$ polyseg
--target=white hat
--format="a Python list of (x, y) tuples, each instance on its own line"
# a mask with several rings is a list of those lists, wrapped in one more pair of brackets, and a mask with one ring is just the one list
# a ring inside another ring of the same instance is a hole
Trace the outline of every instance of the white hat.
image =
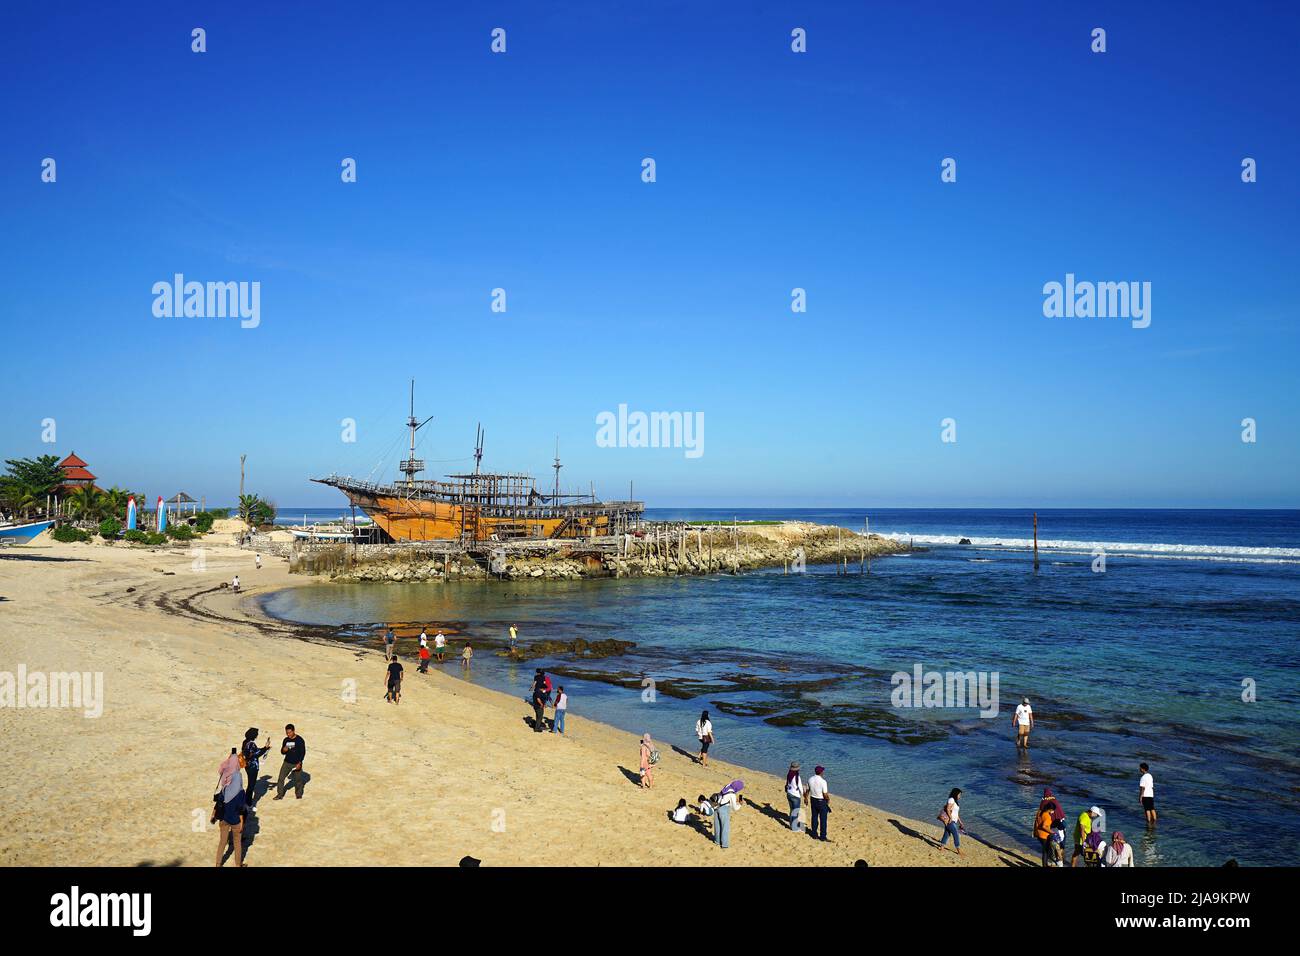
[(1101, 811), (1098, 807), (1094, 805), (1088, 811), (1091, 816), (1101, 816)]

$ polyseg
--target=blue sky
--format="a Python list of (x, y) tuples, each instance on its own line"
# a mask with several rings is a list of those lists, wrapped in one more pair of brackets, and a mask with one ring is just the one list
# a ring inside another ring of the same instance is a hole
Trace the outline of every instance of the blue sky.
[[(250, 487), (288, 506), (334, 505), (343, 497), (305, 479), (333, 471), (389, 476), (401, 456), (408, 379), (416, 378), (424, 457), (435, 474), (464, 467), (478, 421), (487, 429), (486, 467), (532, 471), (545, 488), (557, 436), (567, 485), (622, 496), (631, 478), (650, 505), (1073, 506), (1300, 507), (1300, 401), (1297, 397), (1297, 64), (1300, 16), (1287, 4), (535, 4), (476, 4), (464, 11), (377, 2), (276, 4), (271, 12), (208, 3), (13, 8), (0, 48), (7, 95), (0, 103), (4, 364), (0, 385), (0, 455), (78, 452), (105, 483), (231, 502), (246, 452)], [(179, 272), (194, 280), (261, 282), (261, 325), (249, 330), (230, 319), (154, 317), (151, 287)], [(1095, 281), (1150, 281), (1153, 321), (1043, 317), (1042, 285), (1070, 273)], [(706, 451), (596, 447), (596, 414), (618, 408), (704, 413)], [(489, 52), (492, 28), (507, 29), (507, 53)], [(807, 29), (808, 53), (790, 52), (792, 28)], [(358, 182), (340, 182), (342, 158), (357, 159)], [(808, 312), (790, 312), (792, 288), (807, 289)], [(57, 159), (57, 183), (40, 182), (42, 158)], [(1258, 420), (1258, 442), (1240, 441), (1242, 418)], [(207, 29), (207, 53), (190, 52), (193, 27)], [(1259, 182), (1240, 182), (1245, 156), (1257, 159)], [(957, 159), (957, 183), (939, 181), (944, 157)], [(1107, 29), (1107, 53), (1089, 51), (1095, 26)], [(58, 442), (41, 444), (42, 419), (56, 419)], [(940, 442), (940, 421), (957, 420), (957, 442)], [(657, 183), (641, 182), (642, 158), (656, 159)], [(357, 442), (341, 441), (341, 419), (357, 420)], [(489, 310), (495, 287), (506, 289), (508, 312)]]

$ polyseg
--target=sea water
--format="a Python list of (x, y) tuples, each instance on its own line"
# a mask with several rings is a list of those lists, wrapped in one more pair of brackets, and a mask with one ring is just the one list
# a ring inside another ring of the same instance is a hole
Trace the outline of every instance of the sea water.
[[(1137, 865), (1294, 864), (1300, 835), (1287, 824), (1300, 802), (1296, 651), (1300, 628), (1300, 511), (1040, 510), (1038, 569), (1034, 568), (1031, 513), (1017, 510), (772, 510), (650, 511), (658, 519), (806, 520), (880, 532), (926, 550), (872, 561), (869, 574), (812, 565), (802, 576), (777, 570), (703, 577), (437, 584), (325, 583), (269, 594), (263, 606), (279, 618), (339, 626), (341, 639), (375, 644), (388, 623), (442, 626), (481, 642), (470, 676), (449, 660), (448, 673), (524, 697), (535, 666), (561, 668), (572, 715), (597, 719), (629, 731), (627, 768), (636, 767), (636, 737), (649, 730), (664, 748), (695, 752), (694, 721), (707, 708), (717, 729), (713, 756), (779, 775), (792, 760), (825, 766), (831, 790), (922, 821), (932, 820), (952, 786), (963, 788), (963, 820), (973, 835), (1029, 847), (1032, 818), (1044, 785), (1054, 788), (1072, 819), (1095, 803), (1134, 846)], [(996, 717), (970, 707), (898, 708), (893, 675), (916, 670), (996, 675), (1000, 701)], [(513, 664), (494, 653), (514, 622), (522, 641), (615, 638), (636, 643), (627, 654), (579, 662), (566, 655)], [(1023, 695), (1031, 699), (1038, 724), (1026, 754), (1015, 748), (1011, 714)], [(1139, 761), (1153, 769), (1160, 820), (1153, 831), (1144, 825), (1138, 794)]]

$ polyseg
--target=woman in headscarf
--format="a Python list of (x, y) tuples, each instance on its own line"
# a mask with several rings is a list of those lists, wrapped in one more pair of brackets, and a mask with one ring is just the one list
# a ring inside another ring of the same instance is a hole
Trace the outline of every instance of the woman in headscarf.
[(1051, 788), (1045, 788), (1035, 819), (1035, 835), (1038, 834), (1039, 827), (1044, 811), (1049, 811), (1051, 824), (1048, 828), (1047, 842), (1044, 848), (1044, 866), (1054, 865), (1060, 862), (1063, 855), (1064, 834), (1066, 814)]
[(639, 762), (642, 789), (650, 789), (653, 785), (653, 767), (652, 756), (654, 752), (653, 744), (650, 733), (646, 732), (641, 739)]
[(219, 831), (219, 840), (215, 861), (216, 867), (221, 867), (227, 846), (233, 835), (233, 854), (236, 867), (242, 867), (242, 839), (243, 813), (245, 806), (245, 796), (240, 775), (239, 757), (233, 747), (231, 753), (219, 767), (219, 796), (216, 814)]
[(1124, 835), (1119, 831), (1114, 831), (1112, 835), (1112, 841), (1105, 854), (1105, 866), (1110, 867), (1134, 867), (1132, 848), (1126, 843)]

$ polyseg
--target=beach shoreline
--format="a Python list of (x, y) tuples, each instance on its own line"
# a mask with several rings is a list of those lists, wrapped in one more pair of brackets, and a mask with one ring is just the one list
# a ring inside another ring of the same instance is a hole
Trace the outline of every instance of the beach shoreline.
[[(246, 550), (203, 544), (202, 561), (184, 551), (42, 542), (1, 554), (0, 671), (102, 673), (103, 715), (91, 718), (70, 707), (5, 709), (10, 770), (0, 785), (10, 815), (0, 833), (1, 865), (211, 865), (217, 837), (206, 821), (218, 763), (251, 724), (274, 745), (261, 773), (275, 781), (283, 723), (294, 722), (308, 745), (306, 798), (273, 802), (263, 795), (246, 841), (249, 865), (452, 865), (468, 854), (490, 865), (851, 865), (860, 858), (875, 866), (1033, 865), (1022, 852), (967, 837), (962, 858), (934, 846), (939, 827), (837, 797), (832, 767), (830, 844), (789, 832), (781, 778), (720, 761), (700, 768), (686, 751), (663, 743), (653, 791), (638, 788), (636, 736), (571, 712), (566, 738), (530, 732), (523, 700), (458, 678), (459, 663), (444, 664), (451, 673), (416, 674), (416, 660), (406, 657), (406, 691), (400, 706), (383, 701), (383, 654), (330, 640), (328, 630), (276, 620), (260, 611), (258, 596), (319, 580), (289, 573), (286, 561), (271, 557), (259, 571)], [(731, 848), (722, 851), (707, 836), (707, 825), (672, 825), (666, 815), (679, 799), (715, 792), (735, 776), (746, 780), (745, 805), (733, 820)], [(238, 572), (245, 588), (237, 595), (224, 585)]]

